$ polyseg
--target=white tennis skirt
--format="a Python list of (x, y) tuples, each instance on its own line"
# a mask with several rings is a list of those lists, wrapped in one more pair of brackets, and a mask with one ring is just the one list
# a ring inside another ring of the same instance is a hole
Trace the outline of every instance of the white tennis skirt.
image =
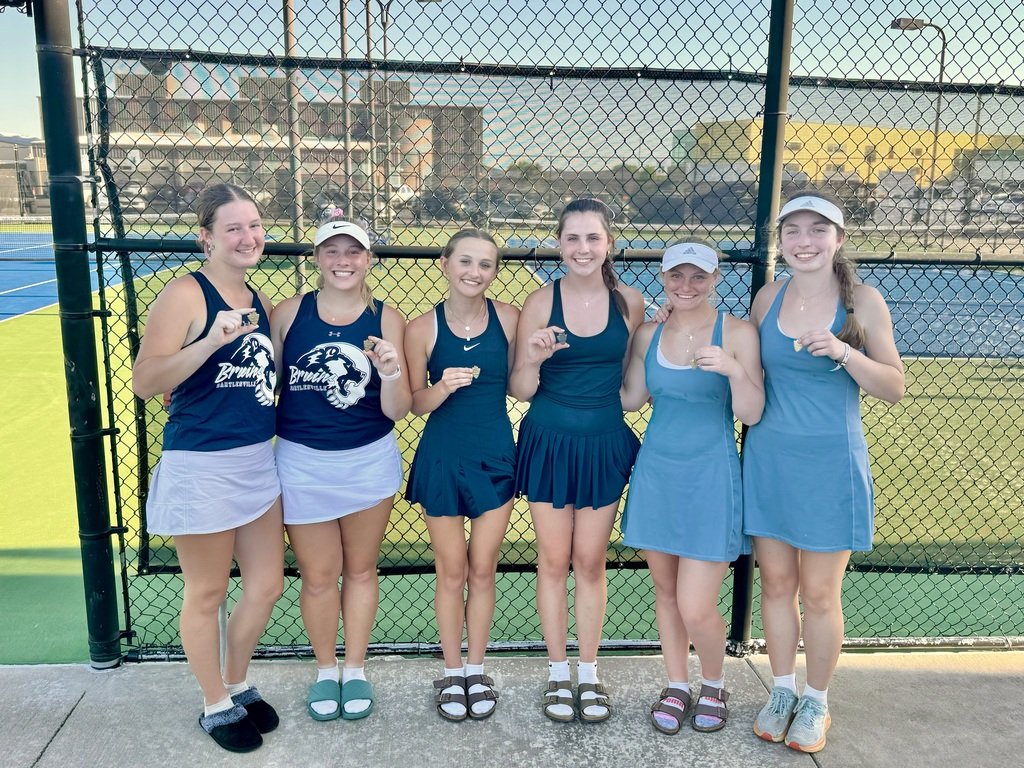
[(169, 536), (214, 533), (238, 528), (259, 518), (271, 507), (281, 493), (272, 444), (269, 440), (264, 442), (220, 451), (198, 451), (176, 450), (164, 451), (152, 475), (146, 507), (148, 533)]
[(276, 443), (277, 466), (281, 484), (284, 520), (286, 524), (308, 524), (330, 521), (372, 507), (384, 499), (394, 496), (401, 486), (403, 477), (402, 461), (394, 433), (390, 432), (376, 441), (360, 448), (335, 451), (318, 450), (278, 437)]

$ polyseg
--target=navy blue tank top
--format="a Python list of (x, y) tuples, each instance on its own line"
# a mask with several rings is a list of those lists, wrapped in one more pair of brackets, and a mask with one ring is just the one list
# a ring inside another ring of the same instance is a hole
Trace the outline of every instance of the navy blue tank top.
[(446, 367), (479, 367), (479, 377), (469, 386), (456, 390), (430, 415), (430, 419), (446, 423), (456, 423), (475, 428), (484, 423), (509, 422), (506, 401), (508, 373), (508, 341), (493, 303), (487, 298), (488, 323), (483, 333), (468, 340), (454, 335), (450, 329), (444, 315), (443, 303), (435, 306), (436, 337), (427, 365), (429, 380), (432, 385), (440, 381)]
[(595, 409), (607, 406), (621, 409), (619, 390), (622, 382), (624, 356), (629, 338), (629, 328), (615, 304), (613, 295), (609, 295), (607, 324), (600, 333), (586, 337), (577, 336), (565, 326), (559, 278), (553, 282), (552, 306), (549, 324), (566, 329), (569, 347), (559, 351), (541, 364), (538, 390), (535, 397), (545, 398), (567, 407), (579, 409)]
[(284, 381), (277, 408), (277, 434), (281, 437), (317, 450), (346, 450), (367, 445), (381, 438), (393, 429), (394, 423), (381, 410), (381, 383), (378, 373), (363, 351), (363, 341), (370, 336), (381, 337), (382, 302), (374, 300), (375, 312), (368, 307), (352, 324), (337, 327), (323, 321), (317, 312), (317, 291), (305, 294), (284, 342), (282, 365)]
[[(163, 450), (217, 451), (259, 443), (273, 438), (275, 421), (274, 396), (276, 377), (268, 317), (256, 292), (247, 285), (252, 295), (251, 306), (255, 308), (259, 319), (250, 332), (215, 351), (194, 373), (172, 390), (168, 419), (164, 429)], [(198, 342), (207, 336), (218, 312), (232, 309), (205, 275), (198, 271), (191, 273), (202, 289), (206, 306), (206, 323), (200, 335), (187, 346)]]

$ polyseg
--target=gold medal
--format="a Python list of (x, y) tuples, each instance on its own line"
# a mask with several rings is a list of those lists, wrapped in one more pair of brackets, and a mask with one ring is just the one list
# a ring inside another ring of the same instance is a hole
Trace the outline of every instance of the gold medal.
[(477, 366), (473, 366), (471, 370), (472, 370), (472, 376), (475, 381), (479, 376), (480, 374), (480, 368)]
[(695, 370), (698, 368), (698, 364), (696, 360), (696, 358), (693, 358), (690, 365), (691, 369)]
[(259, 321), (259, 316), (258, 312), (254, 310), (246, 314), (245, 319), (249, 325), (258, 325)]
[(555, 340), (557, 344), (563, 344), (567, 342), (567, 333), (563, 331), (560, 331), (555, 333)]
[(368, 352), (373, 350), (375, 346), (375, 342), (372, 339), (368, 338), (363, 341), (363, 349)]
[(803, 344), (797, 339), (793, 339), (793, 348), (795, 352), (800, 352), (803, 348)]

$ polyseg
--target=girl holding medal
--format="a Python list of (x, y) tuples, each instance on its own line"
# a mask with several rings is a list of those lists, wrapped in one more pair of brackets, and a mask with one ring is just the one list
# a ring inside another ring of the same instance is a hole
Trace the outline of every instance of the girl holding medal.
[[(262, 258), (265, 235), (257, 205), (245, 191), (228, 183), (206, 188), (197, 199), (199, 237), (206, 259), (198, 271), (170, 281), (153, 303), (133, 370), (132, 391), (143, 399), (170, 391), (162, 455), (152, 477), (146, 508), (148, 533), (172, 536), (185, 583), (179, 631), (187, 660), (204, 694), (204, 711), (198, 722), (222, 748), (237, 752), (248, 752), (262, 745), (262, 735), (278, 727), (278, 715), (246, 681), (248, 663), (283, 587), (283, 542), (279, 486), (273, 453), (275, 366), (270, 337), (270, 300), (247, 284), (246, 275)], [(220, 665), (218, 609), (225, 600), (233, 558), (241, 571), (242, 594), (228, 621), (223, 676)]]
[[(753, 729), (760, 738), (806, 752), (822, 750), (831, 720), (826, 694), (843, 642), (842, 581), (851, 552), (871, 550), (873, 530), (873, 493), (860, 410), (860, 391), (894, 404), (904, 396), (904, 369), (895, 345), (890, 313), (879, 291), (856, 280), (854, 262), (843, 252), (845, 225), (841, 207), (818, 192), (804, 192), (789, 200), (778, 214), (780, 251), (792, 277), (766, 285), (755, 297), (750, 317), (759, 327), (766, 399), (762, 420), (749, 430), (743, 452), (744, 532), (752, 537), (761, 577), (761, 610), (774, 683), (770, 698), (757, 717)], [(801, 633), (801, 605), (807, 674), (803, 696), (797, 696), (795, 677), (796, 652)]]
[[(395, 422), (408, 414), (411, 398), (404, 370), (404, 319), (396, 310), (373, 298), (365, 279), (371, 265), (370, 241), (366, 231), (354, 223), (334, 220), (321, 225), (314, 235), (314, 257), (320, 271), (320, 289), (280, 302), (272, 317), (273, 340), (285, 375), (278, 406), (276, 454), (281, 481), (285, 524), (302, 575), (300, 610), (319, 670), (307, 696), (307, 712), (314, 720), (361, 719), (373, 712), (374, 689), (365, 676), (364, 661), (379, 602), (377, 566), (380, 547), (402, 477), (401, 458), (393, 430)], [(345, 668), (339, 671), (336, 653), (339, 617), (344, 621)]]
[[(597, 675), (596, 663), (607, 599), (605, 572), (606, 553), (619, 501), (640, 443), (624, 420), (619, 393), (629, 340), (644, 316), (644, 300), (639, 290), (619, 284), (610, 259), (614, 245), (609, 208), (599, 200), (578, 199), (565, 206), (556, 231), (567, 276), (535, 290), (527, 297), (520, 317), (515, 364), (509, 389), (516, 398), (532, 403), (520, 426), (515, 490), (528, 498), (538, 549), (537, 605), (549, 659), (548, 683), (542, 698), (543, 713), (552, 720), (600, 722), (610, 718), (612, 701)], [(575, 617), (579, 647), (578, 686), (573, 696), (567, 652), (568, 614), (568, 576), (571, 565), (575, 582)]]
[[(422, 506), (434, 553), (436, 574), (435, 610), (444, 659), (444, 675), (435, 683), (437, 712), (447, 720), (484, 719), (494, 712), (498, 695), (492, 679), (484, 674), (483, 663), (495, 607), (495, 577), (500, 549), (508, 526), (514, 495), (515, 447), (505, 398), (514, 357), (518, 308), (487, 298), (486, 291), (499, 272), (500, 256), (493, 238), (483, 230), (465, 229), (453, 236), (440, 254), (440, 267), (450, 283), (447, 297), (432, 310), (410, 321), (405, 341), (414, 415), (430, 414), (411, 466), (406, 498)], [(464, 627), (468, 638), (468, 664), (462, 664), (461, 647)], [(466, 541), (465, 520), (470, 520), (470, 536)]]
[[(655, 588), (655, 608), (668, 682), (651, 711), (653, 726), (662, 733), (676, 734), (693, 713), (692, 728), (703, 733), (724, 728), (729, 713), (723, 673), (726, 627), (718, 608), (718, 597), (730, 562), (749, 550), (749, 543), (742, 533), (742, 485), (733, 418), (750, 425), (758, 422), (765, 402), (757, 332), (753, 324), (716, 309), (712, 304), (719, 275), (719, 252), (700, 240), (673, 244), (664, 252), (661, 273), (671, 312), (665, 324), (646, 323), (636, 332), (622, 393), (623, 409), (638, 410), (652, 397), (654, 408), (632, 476), (622, 527), (625, 544), (644, 551)], [(701, 662), (702, 685), (698, 693), (691, 691), (688, 680), (689, 649), (691, 641)]]

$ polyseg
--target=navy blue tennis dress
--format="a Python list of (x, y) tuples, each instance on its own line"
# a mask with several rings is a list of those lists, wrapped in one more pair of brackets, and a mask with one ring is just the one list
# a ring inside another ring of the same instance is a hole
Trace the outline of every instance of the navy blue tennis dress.
[[(718, 373), (674, 365), (662, 356), (659, 343), (664, 325), (657, 326), (645, 357), (646, 385), (653, 399), (653, 411), (630, 481), (630, 487), (622, 525), (625, 544), (638, 549), (651, 550), (703, 561), (730, 562), (743, 552), (749, 552), (749, 541), (742, 533), (742, 479), (735, 436), (731, 394), (728, 378)], [(721, 347), (725, 312), (719, 312), (710, 343)]]
[[(568, 348), (558, 351), (541, 365), (539, 385), (520, 427), (516, 473), (516, 491), (530, 501), (551, 503), (554, 507), (598, 508), (619, 502), (639, 448), (639, 440), (624, 421), (619, 391), (622, 379), (622, 367), (629, 336), (628, 326), (615, 305), (614, 296), (609, 296), (608, 320), (605, 329), (593, 336), (580, 337), (567, 330)], [(552, 310), (548, 325), (565, 328), (559, 280), (553, 282)]]
[(483, 333), (467, 340), (452, 334), (444, 315), (443, 303), (434, 307), (435, 341), (427, 365), (428, 377), (432, 386), (441, 381), (445, 368), (478, 366), (480, 370), (478, 378), (469, 385), (453, 392), (428, 418), (410, 469), (406, 498), (421, 505), (429, 516), (460, 516), (475, 518), (508, 502), (514, 496), (515, 447), (506, 402), (508, 371), (508, 341), (493, 303), (487, 299), (488, 323)]
[[(762, 419), (748, 430), (743, 453), (743, 484), (745, 504), (745, 534), (773, 538), (805, 551), (870, 551), (874, 527), (873, 489), (860, 410), (860, 388), (845, 369), (832, 370), (836, 365), (828, 356), (814, 357), (805, 350), (795, 351), (792, 338), (784, 335), (779, 327), (779, 309), (790, 281), (784, 283), (760, 326), (761, 354), (765, 377), (766, 402)], [(839, 304), (831, 329), (836, 334), (845, 322), (846, 310)]]

